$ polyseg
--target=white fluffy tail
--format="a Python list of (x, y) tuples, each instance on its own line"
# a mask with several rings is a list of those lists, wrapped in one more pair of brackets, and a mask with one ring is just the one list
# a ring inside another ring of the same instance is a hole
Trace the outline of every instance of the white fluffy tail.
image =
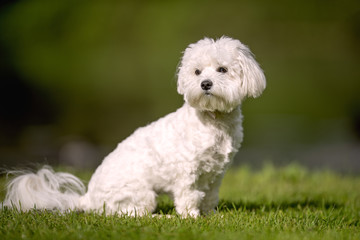
[(8, 183), (7, 188), (7, 193), (3, 205), (5, 206), (12, 207), (23, 210), (28, 210), (32, 208), (41, 209), (56, 209), (62, 211), (69, 209), (74, 209), (78, 207), (80, 195), (85, 194), (86, 188), (80, 179), (68, 173), (59, 172), (55, 173), (50, 166), (45, 166), (36, 173), (27, 173), (17, 176)]

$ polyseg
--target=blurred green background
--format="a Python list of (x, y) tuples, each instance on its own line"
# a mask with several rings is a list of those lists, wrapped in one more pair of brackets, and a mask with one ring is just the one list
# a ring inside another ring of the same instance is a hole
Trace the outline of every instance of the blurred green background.
[(109, 0), (97, 1), (65, 0), (59, 1), (37, 0), (7, 1), (0, 2), (0, 165), (5, 167), (44, 161), (50, 164), (67, 164), (83, 168), (93, 168), (122, 140), (136, 129), (180, 107), (183, 101), (176, 91), (176, 68), (182, 52), (188, 45), (206, 36), (215, 38), (225, 35), (238, 39), (250, 47), (264, 70), (269, 86), (260, 98), (246, 100), (243, 105), (245, 137), (243, 147), (237, 156), (235, 164), (247, 164), (258, 166), (267, 161), (282, 164), (295, 161), (307, 166), (318, 168), (331, 168), (348, 172), (360, 173), (360, 4), (359, 0), (327, 1), (322, 0), (268, 1), (263, 0), (225, 1), (114, 1)]

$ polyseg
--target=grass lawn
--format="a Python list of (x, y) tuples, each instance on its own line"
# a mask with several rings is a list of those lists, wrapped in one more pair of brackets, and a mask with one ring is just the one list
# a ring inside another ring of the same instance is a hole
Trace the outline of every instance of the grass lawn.
[[(216, 213), (209, 216), (192, 219), (183, 219), (176, 215), (171, 201), (163, 196), (159, 197), (159, 204), (157, 212), (174, 215), (170, 218), (164, 217), (147, 217), (137, 218), (97, 215), (92, 213), (72, 212), (64, 214), (47, 211), (38, 211), (22, 212), (6, 209), (0, 210), (0, 239), (120, 239), (289, 239), (360, 239), (360, 176), (342, 175), (327, 171), (318, 171), (312, 172), (298, 166), (291, 165), (283, 168), (275, 168), (269, 165), (257, 171), (244, 167), (230, 170), (226, 175), (220, 193), (221, 200)], [(85, 179), (91, 176), (87, 173), (75, 173)], [(4, 185), (4, 177), (0, 183), (2, 189)]]

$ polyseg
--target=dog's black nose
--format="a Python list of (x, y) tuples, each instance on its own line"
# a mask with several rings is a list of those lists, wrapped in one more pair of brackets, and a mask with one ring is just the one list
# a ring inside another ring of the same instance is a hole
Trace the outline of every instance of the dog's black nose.
[(213, 85), (213, 82), (210, 80), (205, 80), (201, 82), (201, 88), (204, 90), (210, 90)]

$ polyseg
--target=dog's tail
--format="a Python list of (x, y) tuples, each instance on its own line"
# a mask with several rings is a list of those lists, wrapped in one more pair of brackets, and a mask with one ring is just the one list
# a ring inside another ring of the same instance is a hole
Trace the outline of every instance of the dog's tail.
[(85, 194), (86, 188), (80, 179), (68, 173), (59, 172), (55, 173), (50, 166), (45, 166), (36, 173), (26, 172), (8, 172), (18, 175), (8, 183), (6, 196), (2, 206), (20, 209), (25, 211), (33, 208), (40, 209), (49, 209), (51, 210), (56, 209), (61, 211), (78, 208), (80, 195)]

